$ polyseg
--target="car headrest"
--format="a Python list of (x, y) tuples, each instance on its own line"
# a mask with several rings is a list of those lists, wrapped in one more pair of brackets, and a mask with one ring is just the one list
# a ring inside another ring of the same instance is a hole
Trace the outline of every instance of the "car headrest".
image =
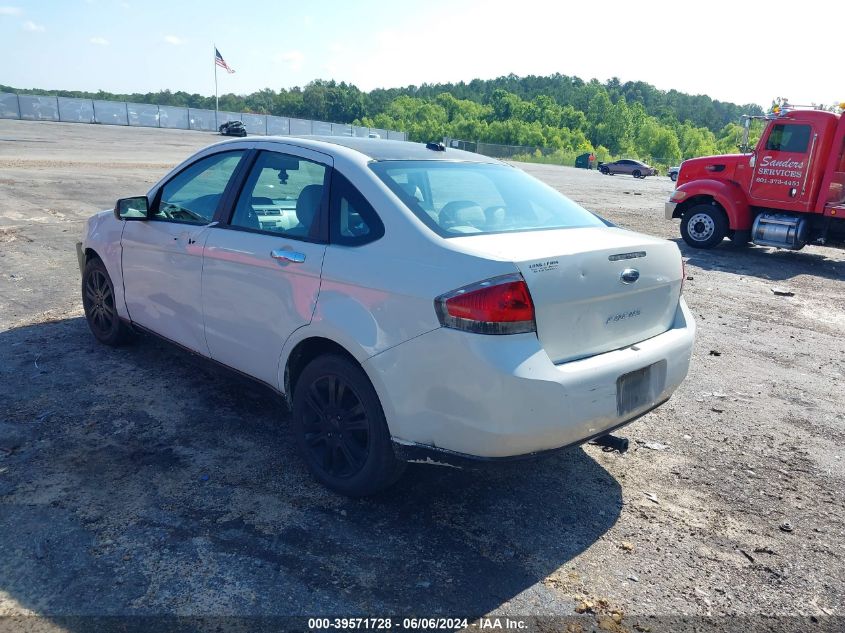
[(410, 196), (414, 198), (419, 202), (423, 202), (423, 197), (422, 192), (418, 186), (412, 183), (403, 183), (399, 186)]
[(477, 203), (470, 201), (459, 200), (449, 202), (441, 209), (438, 220), (438, 224), (443, 228), (447, 229), (459, 226), (469, 226), (480, 229), (485, 227), (487, 220), (483, 209)]
[(323, 190), (323, 185), (317, 184), (312, 184), (303, 188), (297, 200), (295, 212), (299, 223), (306, 228), (310, 228), (317, 212), (322, 198)]

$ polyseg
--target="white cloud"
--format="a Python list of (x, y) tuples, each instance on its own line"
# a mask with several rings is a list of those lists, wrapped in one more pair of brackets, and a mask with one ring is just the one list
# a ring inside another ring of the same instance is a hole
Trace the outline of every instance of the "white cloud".
[(23, 12), (21, 8), (13, 6), (0, 6), (0, 15), (15, 16), (21, 15)]
[(301, 51), (295, 50), (277, 54), (274, 58), (275, 63), (284, 64), (292, 71), (297, 72), (301, 70), (305, 57)]
[(164, 41), (169, 44), (178, 46), (184, 43), (183, 39), (177, 36), (173, 35), (165, 35), (163, 38)]
[(45, 32), (45, 27), (30, 20), (23, 23), (23, 29), (30, 32)]
[(109, 41), (102, 37), (92, 37), (89, 41), (90, 43), (101, 46), (105, 46), (109, 45)]

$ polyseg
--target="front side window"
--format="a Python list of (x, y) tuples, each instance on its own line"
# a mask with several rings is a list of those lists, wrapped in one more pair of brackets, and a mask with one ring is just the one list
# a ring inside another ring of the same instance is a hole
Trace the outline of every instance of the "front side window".
[(776, 124), (773, 127), (766, 143), (766, 150), (796, 153), (806, 153), (809, 142), (811, 130), (811, 125), (793, 124)]
[(260, 153), (241, 192), (230, 224), (235, 227), (272, 232), (300, 238), (314, 238), (319, 230), (319, 217), (323, 199), (327, 169), (324, 165), (301, 158), (276, 152), (265, 151)]
[(436, 233), (444, 237), (463, 235), (598, 226), (607, 226), (601, 219), (543, 183), (518, 169), (504, 165), (439, 161), (383, 161), (371, 163), (371, 168), (414, 214)]
[(165, 220), (195, 224), (207, 224), (211, 222), (225, 190), (236, 168), (246, 150), (239, 150), (216, 154), (199, 160), (181, 172), (163, 186), (158, 205), (151, 219)]

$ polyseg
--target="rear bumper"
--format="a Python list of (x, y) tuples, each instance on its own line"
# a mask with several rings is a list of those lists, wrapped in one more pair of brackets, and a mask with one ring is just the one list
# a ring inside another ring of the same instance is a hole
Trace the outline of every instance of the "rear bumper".
[(460, 453), (437, 447), (393, 440), (394, 452), (399, 459), (408, 462), (451, 467), (455, 468), (473, 470), (489, 465), (538, 459), (556, 454), (570, 448), (581, 445), (599, 437), (607, 435), (630, 424), (663, 404), (665, 400), (653, 407), (619, 424), (564, 446), (519, 455), (490, 457)]
[(664, 208), (665, 219), (672, 219), (675, 217), (674, 213), (678, 203), (672, 202), (666, 202)]
[[(364, 366), (378, 393), (395, 443), (409, 447), (438, 449), (467, 458), (497, 458), (523, 456), (582, 443), (631, 421), (668, 399), (687, 374), (695, 335), (695, 323), (682, 298), (671, 330), (626, 348), (555, 366), (532, 333), (503, 336), (487, 336), (440, 328), (367, 359)], [(662, 361), (666, 369), (650, 400), (621, 416), (617, 408), (617, 378), (625, 374)]]

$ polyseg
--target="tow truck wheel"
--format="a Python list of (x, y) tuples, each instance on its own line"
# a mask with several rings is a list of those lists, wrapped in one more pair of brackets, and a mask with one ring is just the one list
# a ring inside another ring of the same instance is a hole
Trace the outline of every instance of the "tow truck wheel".
[(749, 230), (733, 230), (735, 231), (730, 231), (728, 236), (731, 241), (731, 245), (736, 248), (741, 248), (746, 247), (749, 245), (751, 234)]
[(688, 245), (695, 248), (710, 249), (721, 243), (728, 232), (728, 224), (724, 213), (718, 208), (710, 204), (700, 204), (687, 209), (683, 215), (680, 228), (682, 237)]

